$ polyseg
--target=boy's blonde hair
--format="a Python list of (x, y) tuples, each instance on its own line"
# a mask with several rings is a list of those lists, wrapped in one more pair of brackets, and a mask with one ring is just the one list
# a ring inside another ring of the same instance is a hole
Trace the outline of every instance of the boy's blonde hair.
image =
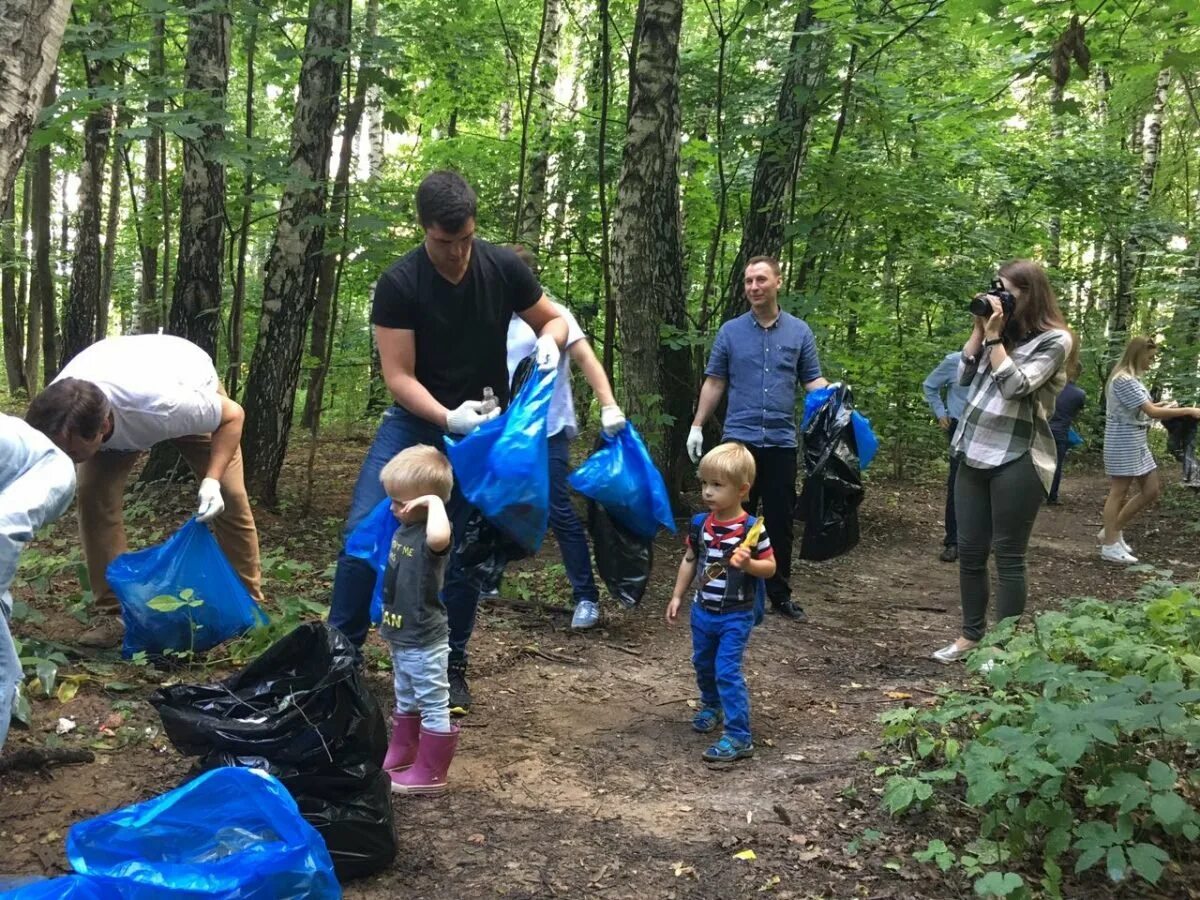
[(380, 480), (388, 496), (407, 495), (409, 499), (428, 494), (435, 494), (445, 502), (449, 499), (454, 483), (451, 465), (447, 457), (435, 448), (428, 445), (415, 445), (396, 454), (384, 467), (380, 474)]
[(753, 485), (756, 473), (756, 463), (751, 453), (743, 444), (736, 442), (727, 442), (718, 445), (703, 456), (699, 464), (699, 471), (702, 478), (713, 476), (722, 476), (740, 485), (744, 484)]

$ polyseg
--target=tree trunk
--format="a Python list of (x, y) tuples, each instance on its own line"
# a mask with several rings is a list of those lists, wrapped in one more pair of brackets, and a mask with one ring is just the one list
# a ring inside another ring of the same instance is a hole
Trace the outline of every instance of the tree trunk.
[(385, 132), (382, 94), (378, 85), (371, 85), (368, 89), (368, 137), (369, 157), (368, 162), (369, 178), (373, 179), (379, 176), (383, 167), (385, 147)]
[(245, 395), (246, 419), (243, 439), (249, 490), (269, 505), (277, 501), (277, 485), (290, 432), (305, 332), (315, 301), (315, 284), (324, 238), (324, 220), (329, 158), (339, 105), (340, 78), (349, 41), (349, 0), (312, 0), (291, 140), (291, 183), (284, 189), (275, 237), (267, 261), (260, 326)]
[[(558, 67), (558, 46), (561, 26), (560, 0), (544, 0), (542, 37), (540, 58), (536, 61), (536, 91), (530, 91), (531, 109), (526, 113), (536, 131), (521, 202), (517, 232), (518, 240), (535, 250), (539, 246), (546, 207), (546, 189), (553, 132), (550, 105), (557, 79)], [(523, 135), (524, 142), (529, 129)]]
[(231, 398), (237, 399), (240, 386), (242, 361), (247, 258), (253, 206), (254, 178), (253, 158), (250, 153), (255, 127), (255, 88), (256, 78), (255, 61), (259, 23), (257, 4), (251, 4), (250, 12), (251, 20), (245, 49), (246, 71), (245, 128), (247, 160), (243, 168), (240, 228), (238, 232), (236, 274), (229, 318), (229, 349), (226, 388)]
[[(31, 277), (30, 319), (40, 319), (41, 343), (42, 385), (49, 384), (57, 370), (57, 329), (55, 276), (51, 265), (50, 252), (52, 238), (51, 219), (54, 203), (50, 146), (46, 145), (35, 151), (32, 190), (32, 243), (33, 269)], [(43, 107), (52, 104), (57, 93), (53, 76), (45, 89)], [(37, 350), (32, 343), (29, 350), (31, 384), (36, 380), (35, 374), (38, 367)]]
[(138, 330), (142, 333), (154, 333), (164, 323), (158, 288), (159, 270), (159, 250), (164, 230), (164, 197), (165, 176), (161, 151), (163, 138), (161, 122), (164, 106), (161, 89), (155, 89), (154, 85), (161, 84), (165, 76), (165, 13), (155, 13), (150, 50), (150, 81), (152, 86), (146, 106), (149, 134), (146, 140), (143, 203), (142, 215), (141, 282), (139, 287)]
[(1142, 163), (1134, 201), (1130, 231), (1125, 241), (1120, 261), (1117, 291), (1109, 316), (1109, 356), (1118, 356), (1123, 348), (1134, 308), (1135, 275), (1143, 261), (1142, 239), (1145, 228), (1145, 219), (1154, 185), (1162, 142), (1162, 120), (1170, 87), (1171, 73), (1169, 67), (1159, 71), (1151, 111), (1144, 117), (1141, 144)]
[(187, 0), (188, 36), (186, 64), (184, 112), (202, 133), (198, 139), (184, 141), (178, 253), (168, 330), (199, 345), (216, 361), (222, 289), (225, 230), (224, 226), (225, 168), (220, 155), (223, 149), (225, 104), (228, 80), (231, 22), (227, 5), (206, 0)]
[(70, 0), (0, 0), (0, 107), (0, 197), (7, 197), (13, 188), (29, 135), (33, 129), (45, 90), (54, 72), (71, 5)]
[(603, 366), (611, 383), (614, 378), (617, 307), (612, 283), (610, 222), (608, 202), (607, 153), (607, 128), (612, 78), (609, 0), (599, 0), (598, 13), (601, 19), (601, 36), (599, 76), (600, 98), (599, 123), (597, 145), (597, 194), (601, 228), (600, 239), (600, 263), (603, 281), (605, 322), (604, 329)]
[[(29, 284), (26, 306), (25, 356), (23, 363), (26, 383), (31, 395), (36, 393), (39, 383), (41, 340), (41, 308), (36, 269), (37, 264), (36, 239), (31, 237), (26, 259), (30, 261)], [(40, 200), (44, 204), (40, 211), (45, 218), (48, 238), (48, 212), (52, 201), (49, 196), (48, 148), (39, 148), (30, 159), (26, 208), (29, 215), (29, 233), (32, 234), (39, 213), (36, 205)], [(38, 186), (39, 168), (43, 151), (47, 154), (47, 169), (44, 186)]]
[[(102, 339), (107, 336), (117, 239), (120, 221), (121, 171), (125, 142), (118, 133), (113, 144), (103, 258), (101, 287), (97, 312), (97, 338)], [(122, 123), (123, 113), (118, 109), (115, 120), (119, 128)]]
[[(78, 195), (79, 211), (69, 293), (64, 315), (64, 329), (60, 362), (60, 367), (96, 340), (101, 284), (100, 226), (105, 167), (113, 123), (112, 104), (102, 99), (115, 80), (113, 63), (107, 59), (87, 59), (85, 54), (85, 69), (90, 97), (98, 100), (97, 106), (86, 116), (84, 127), (84, 153)], [(96, 29), (95, 48), (103, 47), (108, 39), (109, 14), (105, 6), (96, 6), (91, 25)]]
[(807, 151), (812, 120), (818, 106), (818, 89), (825, 76), (829, 58), (829, 45), (826, 36), (810, 34), (815, 19), (811, 4), (804, 0), (794, 22), (788, 67), (784, 77), (777, 104), (775, 121), (764, 136), (753, 179), (750, 202), (744, 219), (740, 249), (730, 272), (723, 319), (727, 320), (744, 311), (745, 301), (743, 275), (747, 261), (757, 255), (779, 256), (783, 247), (789, 187), (798, 174)]
[[(1061, 229), (1062, 225), (1061, 210), (1057, 206), (1052, 210), (1048, 228), (1049, 243), (1047, 262), (1052, 279), (1058, 278), (1061, 265)], [(1052, 79), (1050, 96), (1051, 112), (1050, 110), (1051, 122), (1050, 134), (1052, 147), (1058, 147), (1061, 143), (1063, 128), (1061, 109), (1064, 97), (1064, 85)]]
[(336, 238), (321, 256), (313, 317), (310, 332), (310, 356), (319, 361), (310, 374), (302, 423), (303, 427), (313, 428), (319, 417), (332, 347), (331, 337), (333, 302), (337, 282), (340, 277), (349, 209), (349, 181), (355, 141), (364, 111), (367, 89), (374, 80), (374, 67), (371, 54), (378, 26), (379, 0), (368, 0), (365, 17), (364, 52), (360, 55), (359, 73), (353, 96), (346, 112), (336, 174), (327, 219), (334, 226)]
[(31, 388), (24, 362), (26, 340), (25, 325), (27, 321), (29, 264), (30, 258), (29, 233), (31, 210), (30, 210), (32, 187), (32, 162), (27, 158), (24, 165), (22, 192), (19, 250), (19, 259), (22, 263), (19, 267), (16, 302), (16, 317), (23, 329), (20, 339), (22, 350), (21, 357), (22, 377), (25, 381), (27, 388)]
[(643, 0), (636, 26), (637, 51), (632, 70), (628, 123), (614, 217), (613, 244), (614, 288), (623, 348), (622, 369), (626, 409), (648, 436), (657, 462), (666, 474), (668, 485), (677, 493), (682, 480), (681, 452), (691, 410), (692, 386), (689, 349), (665, 345), (660, 336), (665, 328), (683, 330), (686, 326), (680, 210), (680, 116), (678, 71), (682, 0)]
[(23, 326), (17, 315), (17, 273), (15, 211), (15, 178), (14, 188), (3, 202), (3, 208), (0, 212), (0, 305), (2, 309), (3, 343), (7, 387), (10, 394), (26, 391), (22, 356)]

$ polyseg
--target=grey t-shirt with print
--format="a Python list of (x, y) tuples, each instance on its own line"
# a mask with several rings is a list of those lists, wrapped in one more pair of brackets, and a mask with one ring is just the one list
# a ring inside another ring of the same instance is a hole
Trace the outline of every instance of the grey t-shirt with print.
[(383, 616), (379, 628), (380, 635), (394, 647), (410, 648), (431, 646), (447, 642), (449, 633), (446, 609), (439, 596), (449, 555), (449, 548), (438, 554), (427, 545), (425, 522), (418, 522), (408, 525), (401, 524), (396, 531), (390, 548), (383, 588)]

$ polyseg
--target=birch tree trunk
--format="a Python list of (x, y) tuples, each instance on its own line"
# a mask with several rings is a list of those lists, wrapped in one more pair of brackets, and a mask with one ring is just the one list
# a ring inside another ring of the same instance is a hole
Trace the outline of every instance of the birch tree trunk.
[(727, 320), (744, 311), (745, 301), (743, 275), (747, 260), (759, 255), (780, 256), (783, 246), (789, 188), (797, 176), (807, 152), (812, 120), (819, 102), (818, 89), (825, 77), (829, 56), (828, 39), (809, 33), (815, 19), (811, 4), (805, 0), (794, 21), (788, 66), (780, 90), (774, 122), (764, 136), (753, 179), (750, 203), (745, 215), (739, 252), (730, 271), (722, 319)]
[(0, 213), (0, 304), (3, 333), (3, 341), (6, 382), (10, 394), (26, 390), (22, 357), (23, 325), (17, 316), (17, 273), (18, 261), (16, 257), (15, 188), (3, 202), (3, 209)]
[(1162, 121), (1171, 82), (1171, 72), (1168, 67), (1159, 71), (1151, 110), (1144, 117), (1141, 132), (1141, 168), (1133, 206), (1132, 223), (1121, 255), (1116, 295), (1110, 311), (1109, 324), (1110, 355), (1119, 355), (1124, 344), (1132, 317), (1136, 273), (1144, 259), (1142, 241), (1145, 225), (1144, 220), (1149, 207), (1160, 156), (1162, 136)]
[(291, 139), (291, 183), (284, 189), (275, 236), (267, 262), (259, 332), (245, 394), (246, 419), (243, 438), (248, 486), (253, 494), (270, 505), (277, 501), (277, 485), (290, 432), (306, 328), (314, 306), (317, 273), (325, 235), (326, 196), (331, 145), (338, 114), (341, 77), (349, 42), (349, 3), (344, 0), (312, 0)]
[(0, 197), (7, 197), (13, 188), (29, 135), (33, 129), (45, 90), (54, 72), (71, 5), (70, 0), (0, 0), (0, 131)]
[[(111, 102), (100, 102), (86, 117), (84, 127), (84, 150), (78, 195), (79, 208), (69, 294), (64, 312), (64, 328), (59, 365), (63, 366), (78, 353), (95, 341), (101, 288), (101, 264), (100, 227), (105, 168), (113, 123), (113, 108)], [(84, 60), (89, 92), (92, 97), (102, 97), (108, 87), (115, 83), (115, 70), (111, 60), (104, 58)], [(96, 29), (96, 46), (101, 47), (108, 41), (109, 21), (107, 7), (96, 6), (91, 25)]]
[(141, 250), (142, 276), (139, 288), (138, 329), (141, 333), (154, 333), (164, 321), (158, 290), (159, 268), (159, 250), (163, 234), (163, 191), (165, 183), (164, 163), (161, 148), (163, 139), (161, 120), (164, 110), (161, 85), (165, 75), (165, 57), (164, 52), (165, 30), (164, 14), (156, 13), (154, 20), (150, 50), (150, 92), (146, 107), (149, 134), (146, 140), (142, 224), (143, 241)]
[(225, 138), (223, 123), (228, 80), (231, 22), (227, 5), (206, 0), (187, 0), (188, 27), (184, 111), (201, 132), (200, 138), (183, 142), (183, 169), (179, 216), (179, 242), (168, 331), (198, 344), (216, 361), (222, 290), (224, 243), (225, 168), (220, 158)]
[(374, 79), (373, 46), (378, 27), (379, 0), (368, 0), (365, 16), (364, 48), (360, 56), (359, 71), (354, 93), (346, 113), (328, 218), (335, 231), (335, 241), (321, 257), (310, 337), (309, 356), (320, 361), (310, 374), (302, 425), (307, 428), (313, 428), (318, 418), (323, 400), (324, 386), (331, 354), (334, 311), (334, 298), (341, 271), (349, 207), (349, 181), (356, 139), (364, 112), (368, 88)]
[(532, 121), (535, 133), (519, 215), (517, 235), (519, 241), (536, 250), (540, 244), (543, 222), (546, 210), (546, 192), (553, 131), (550, 105), (558, 75), (558, 49), (561, 27), (560, 0), (544, 0), (544, 34), (529, 117)]
[(690, 355), (686, 347), (672, 347), (661, 340), (664, 328), (682, 330), (686, 327), (680, 211), (680, 115), (678, 71), (682, 0), (643, 0), (636, 26), (637, 51), (632, 68), (628, 122), (614, 216), (612, 247), (615, 296), (622, 341), (622, 372), (627, 411), (649, 437), (656, 460), (677, 492), (681, 481), (683, 436), (688, 427), (692, 394)]

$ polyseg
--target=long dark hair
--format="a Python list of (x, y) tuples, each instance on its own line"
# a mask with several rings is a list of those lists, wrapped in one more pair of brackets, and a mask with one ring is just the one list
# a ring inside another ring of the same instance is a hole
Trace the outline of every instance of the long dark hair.
[(1022, 292), (1022, 297), (1014, 314), (1010, 334), (1017, 336), (1039, 333), (1052, 329), (1066, 330), (1071, 336), (1071, 345), (1066, 362), (1068, 371), (1075, 371), (1078, 364), (1079, 346), (1078, 338), (1067, 323), (1044, 269), (1038, 264), (1030, 260), (1011, 260), (1000, 267), (999, 274)]

